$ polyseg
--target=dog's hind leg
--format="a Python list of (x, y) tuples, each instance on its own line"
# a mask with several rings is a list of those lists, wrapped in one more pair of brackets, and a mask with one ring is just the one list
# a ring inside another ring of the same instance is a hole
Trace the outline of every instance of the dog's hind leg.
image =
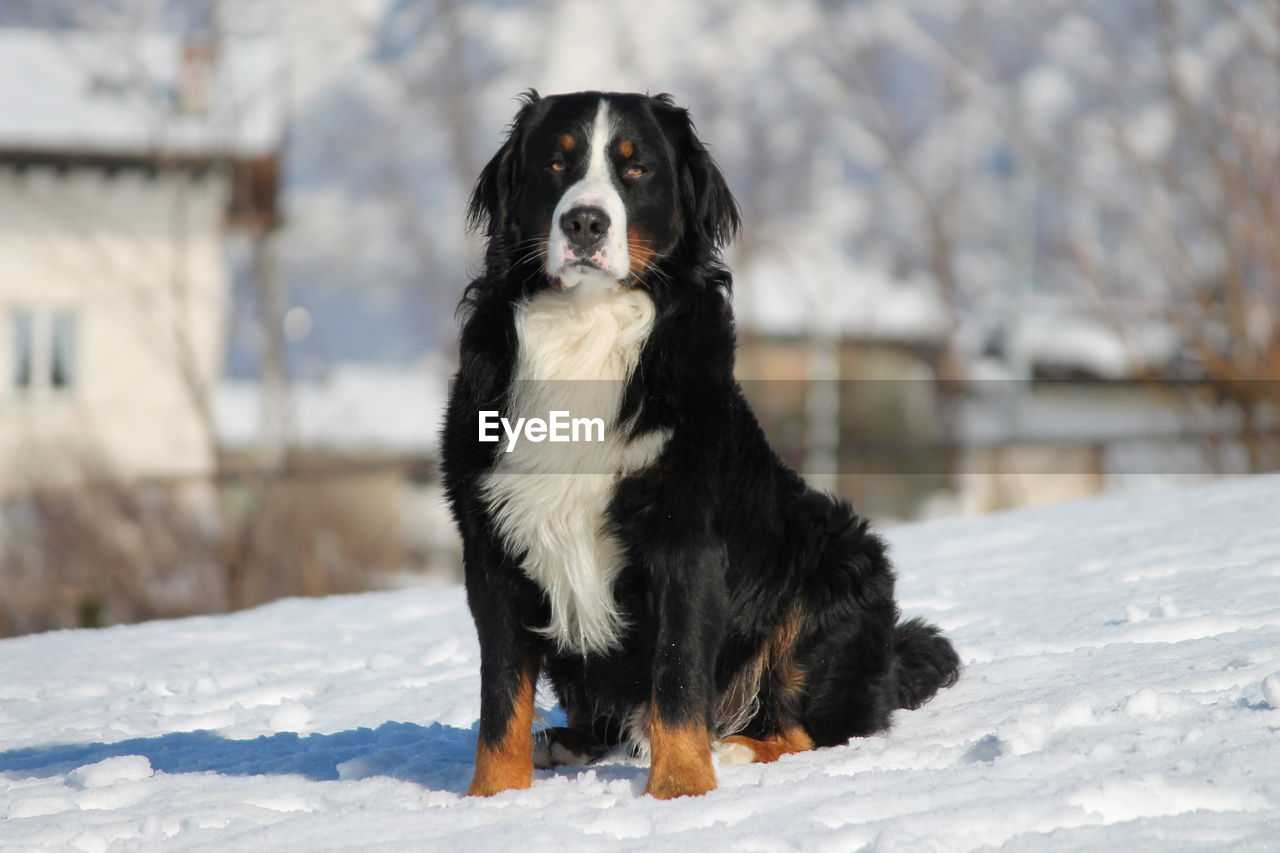
[(804, 626), (805, 614), (800, 604), (793, 604), (784, 613), (755, 661), (744, 669), (738, 678), (744, 680), (749, 690), (752, 683), (757, 694), (755, 705), (757, 713), (745, 728), (751, 735), (733, 734), (721, 738), (715, 748), (720, 765), (775, 761), (783, 755), (810, 750), (815, 747), (814, 741), (803, 727), (797, 722), (804, 697), (806, 673), (797, 660), (797, 644)]
[(776, 761), (781, 756), (814, 749), (815, 744), (802, 727), (797, 725), (759, 739), (738, 735), (732, 735), (721, 739), (716, 752), (721, 765), (729, 765), (756, 762), (765, 763)]
[(617, 738), (597, 731), (588, 715), (578, 710), (570, 710), (568, 714), (568, 725), (563, 727), (552, 727), (535, 732), (533, 743), (533, 764), (540, 769), (549, 769), (557, 766), (576, 765), (588, 765), (600, 760), (617, 742)]
[(588, 730), (570, 727), (556, 727), (539, 731), (534, 734), (532, 755), (534, 766), (539, 769), (548, 769), (560, 766), (582, 766), (594, 763), (608, 753), (610, 747), (598, 739)]

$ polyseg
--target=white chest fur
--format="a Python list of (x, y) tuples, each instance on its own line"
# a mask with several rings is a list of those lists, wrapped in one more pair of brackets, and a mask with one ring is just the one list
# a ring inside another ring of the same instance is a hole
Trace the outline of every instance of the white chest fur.
[(654, 319), (654, 307), (648, 295), (639, 291), (578, 287), (566, 293), (546, 291), (517, 308), (515, 322), (519, 347), (511, 411), (505, 417), (547, 417), (551, 411), (566, 411), (573, 417), (602, 418), (606, 426), (603, 442), (558, 444), (523, 444), (510, 453), (498, 453), (498, 463), (481, 486), (501, 536), (513, 554), (522, 555), (521, 569), (544, 590), (550, 603), (551, 620), (546, 632), (562, 651), (599, 652), (615, 646), (624, 624), (613, 594), (613, 583), (620, 568), (620, 547), (605, 528), (606, 511), (620, 475), (649, 465), (658, 456), (668, 435), (652, 434), (627, 442), (618, 413), (625, 384), (635, 368)]

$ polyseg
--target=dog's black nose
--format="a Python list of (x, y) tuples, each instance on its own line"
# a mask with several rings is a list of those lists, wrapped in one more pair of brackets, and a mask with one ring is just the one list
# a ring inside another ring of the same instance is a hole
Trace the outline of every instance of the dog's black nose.
[(578, 248), (587, 248), (600, 240), (608, 231), (611, 219), (603, 209), (593, 206), (580, 206), (570, 210), (561, 217), (560, 226), (571, 243)]

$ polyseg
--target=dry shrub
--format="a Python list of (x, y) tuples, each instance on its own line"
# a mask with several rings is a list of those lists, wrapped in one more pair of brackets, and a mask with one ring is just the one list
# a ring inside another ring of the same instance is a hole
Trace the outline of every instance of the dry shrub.
[(29, 486), (5, 501), (0, 512), (0, 580), (6, 593), (0, 599), (0, 634), (16, 634), (58, 628), (100, 625), (182, 615), (225, 608), (224, 582), (214, 558), (216, 533), (198, 510), (201, 501), (190, 486), (127, 484), (99, 464), (83, 461), (83, 477), (73, 484), (60, 478), (44, 485)]
[(376, 572), (396, 567), (403, 558), (396, 504), (399, 476), (394, 472), (361, 471), (327, 465), (308, 467), (297, 465), (272, 474), (252, 473), (229, 478), (221, 490), (224, 517), (222, 562), (227, 571), (227, 590), (233, 607), (243, 607), (287, 596), (316, 596), (370, 589)]
[(217, 487), (204, 480), (129, 482), (99, 461), (86, 457), (52, 468), (29, 465), (21, 488), (10, 478), (8, 495), (0, 501), (0, 636), (71, 627), (89, 627), (250, 607), (282, 597), (353, 592), (377, 586), (377, 571), (399, 567), (402, 553), (396, 504), (398, 478), (393, 471), (354, 471), (328, 466), (322, 470), (290, 469), (268, 473), (223, 474)]

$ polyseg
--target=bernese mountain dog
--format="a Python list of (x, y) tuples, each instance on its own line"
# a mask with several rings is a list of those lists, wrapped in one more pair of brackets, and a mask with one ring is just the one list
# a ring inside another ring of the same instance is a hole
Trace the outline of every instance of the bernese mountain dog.
[[(715, 762), (765, 761), (883, 731), (895, 709), (917, 707), (958, 678), (959, 658), (937, 628), (919, 620), (900, 621), (886, 545), (844, 501), (812, 489), (772, 451), (734, 378), (735, 333), (730, 304), (731, 278), (719, 254), (740, 225), (737, 204), (685, 111), (668, 96), (590, 92), (543, 97), (529, 91), (498, 152), (481, 172), (470, 201), (469, 220), (487, 239), (483, 270), (463, 295), (459, 369), (452, 384), (442, 439), (443, 484), (462, 538), (466, 589), (481, 651), (481, 707), (472, 796), (530, 786), (534, 767), (591, 762), (624, 741), (651, 759), (646, 792), (660, 799), (702, 794), (716, 787)], [(566, 725), (533, 733), (535, 684), (545, 676), (566, 713)]]

